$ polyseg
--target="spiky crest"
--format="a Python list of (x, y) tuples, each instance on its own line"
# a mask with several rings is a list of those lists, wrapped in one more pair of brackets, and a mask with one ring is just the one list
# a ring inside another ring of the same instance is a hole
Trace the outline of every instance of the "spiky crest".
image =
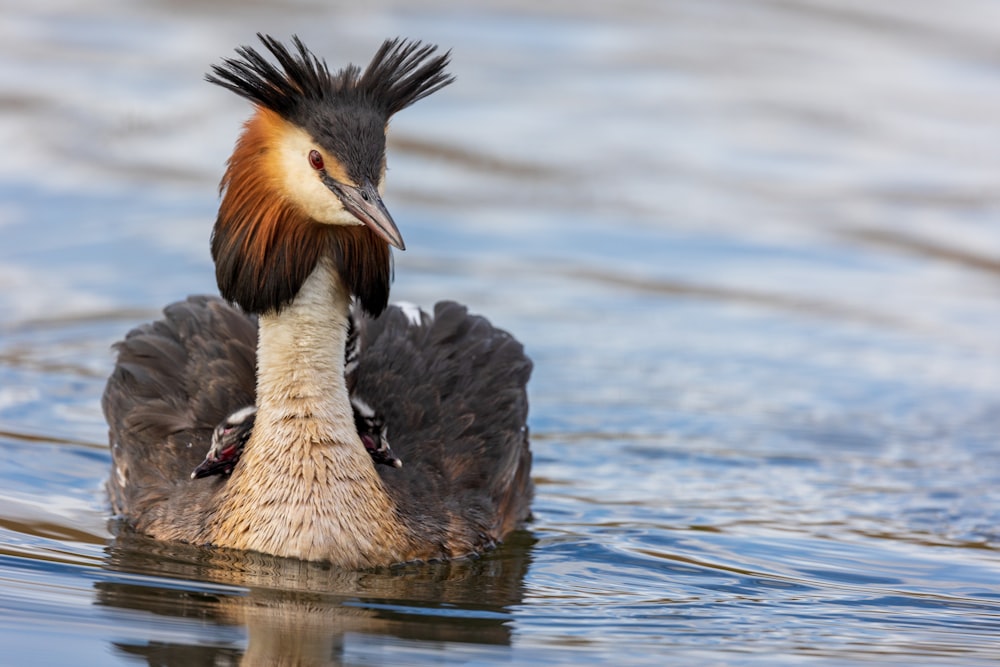
[(332, 74), (324, 61), (315, 56), (296, 35), (292, 37), (293, 51), (271, 36), (259, 33), (258, 37), (280, 66), (272, 63), (252, 47), (244, 46), (237, 49), (238, 58), (225, 59), (221, 65), (214, 65), (206, 80), (225, 88), (300, 125), (317, 104), (331, 104), (340, 99), (346, 102), (361, 102), (383, 114), (385, 119), (447, 85), (455, 79), (445, 71), (451, 52), (435, 55), (436, 45), (424, 45), (419, 41), (397, 38), (385, 41), (362, 74), (360, 67), (349, 65)]
[(339, 161), (344, 173), (356, 183), (378, 183), (384, 170), (385, 127), (390, 116), (454, 81), (445, 71), (450, 54), (435, 55), (437, 47), (399, 38), (384, 41), (364, 72), (352, 64), (332, 74), (324, 61), (312, 54), (298, 37), (293, 37), (291, 49), (269, 35), (257, 34), (276, 64), (248, 45), (237, 49), (238, 58), (226, 59), (205, 78), (251, 101), (258, 107), (237, 143), (221, 185), (223, 197), (212, 238), (212, 252), (222, 296), (254, 314), (280, 310), (292, 300), (322, 254), (333, 257), (342, 279), (368, 312), (376, 316), (387, 304), (391, 272), (391, 254), (387, 245), (368, 228), (324, 225), (308, 218), (279, 188), (283, 166), (274, 161), (275, 149), (285, 135), (283, 124), (298, 126)]

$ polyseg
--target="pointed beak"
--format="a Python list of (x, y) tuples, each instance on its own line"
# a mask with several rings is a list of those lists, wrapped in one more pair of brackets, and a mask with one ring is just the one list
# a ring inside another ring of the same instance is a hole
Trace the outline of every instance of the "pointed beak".
[(403, 239), (390, 214), (386, 208), (374, 184), (367, 180), (358, 187), (351, 186), (336, 182), (331, 180), (325, 184), (340, 198), (346, 210), (371, 229), (391, 245), (401, 250), (405, 250)]

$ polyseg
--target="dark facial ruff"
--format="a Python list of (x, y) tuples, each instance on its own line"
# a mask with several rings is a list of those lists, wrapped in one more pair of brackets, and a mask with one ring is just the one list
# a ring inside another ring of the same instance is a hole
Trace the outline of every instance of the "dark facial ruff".
[(386, 242), (366, 226), (328, 225), (312, 220), (277, 190), (274, 165), (269, 162), (279, 123), (288, 123), (306, 132), (317, 145), (337, 159), (345, 177), (356, 186), (381, 183), (385, 165), (385, 129), (391, 115), (454, 81), (445, 71), (449, 54), (435, 55), (436, 47), (398, 39), (386, 41), (363, 72), (353, 64), (333, 73), (295, 37), (293, 52), (271, 37), (258, 34), (263, 44), (277, 62), (276, 66), (251, 47), (237, 49), (240, 58), (226, 59), (206, 79), (253, 102), (259, 111), (246, 125), (220, 185), (224, 196), (210, 243), (221, 295), (250, 313), (260, 314), (278, 311), (293, 299), (321, 256), (332, 256), (345, 285), (371, 315), (378, 315), (387, 305), (391, 275), (391, 254)]

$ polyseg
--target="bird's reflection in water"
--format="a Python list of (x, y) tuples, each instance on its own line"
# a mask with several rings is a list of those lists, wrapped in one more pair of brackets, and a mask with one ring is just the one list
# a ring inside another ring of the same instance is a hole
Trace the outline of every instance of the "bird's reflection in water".
[[(448, 642), (503, 646), (510, 644), (510, 607), (522, 603), (523, 585), (534, 540), (527, 531), (516, 531), (501, 548), (477, 559), (409, 565), (363, 572), (337, 570), (324, 564), (272, 557), (264, 554), (161, 543), (122, 528), (109, 548), (107, 569), (124, 575), (96, 583), (98, 605), (147, 612), (163, 617), (194, 619), (218, 627), (221, 642), (192, 636), (189, 643), (153, 642), (115, 642), (116, 651), (145, 658), (150, 665), (341, 665), (347, 639), (378, 636), (388, 646), (395, 641)], [(246, 646), (242, 646), (241, 626), (245, 630)]]

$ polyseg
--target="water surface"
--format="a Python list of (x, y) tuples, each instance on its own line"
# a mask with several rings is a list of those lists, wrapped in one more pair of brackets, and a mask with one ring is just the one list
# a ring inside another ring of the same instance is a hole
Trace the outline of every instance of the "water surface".
[[(1000, 659), (1000, 204), (1000, 9), (992, 2), (695, 1), (592, 4), (377, 2), (335, 9), (320, 3), (104, 3), (3, 3), (0, 51), (0, 450), (0, 664), (268, 664), (280, 656), (310, 664), (996, 664)], [(457, 84), (403, 112), (392, 124), (387, 199), (409, 248), (396, 256), (394, 298), (422, 303), (457, 298), (518, 335), (535, 361), (531, 415), (537, 491), (534, 521), (500, 549), (477, 561), (348, 574), (317, 565), (150, 542), (113, 523), (103, 487), (110, 466), (100, 400), (115, 340), (175, 299), (216, 290), (207, 246), (221, 170), (247, 109), (242, 100), (200, 81), (207, 67), (261, 30), (284, 37), (297, 33), (332, 64), (365, 61), (385, 36), (414, 36), (452, 48)]]

